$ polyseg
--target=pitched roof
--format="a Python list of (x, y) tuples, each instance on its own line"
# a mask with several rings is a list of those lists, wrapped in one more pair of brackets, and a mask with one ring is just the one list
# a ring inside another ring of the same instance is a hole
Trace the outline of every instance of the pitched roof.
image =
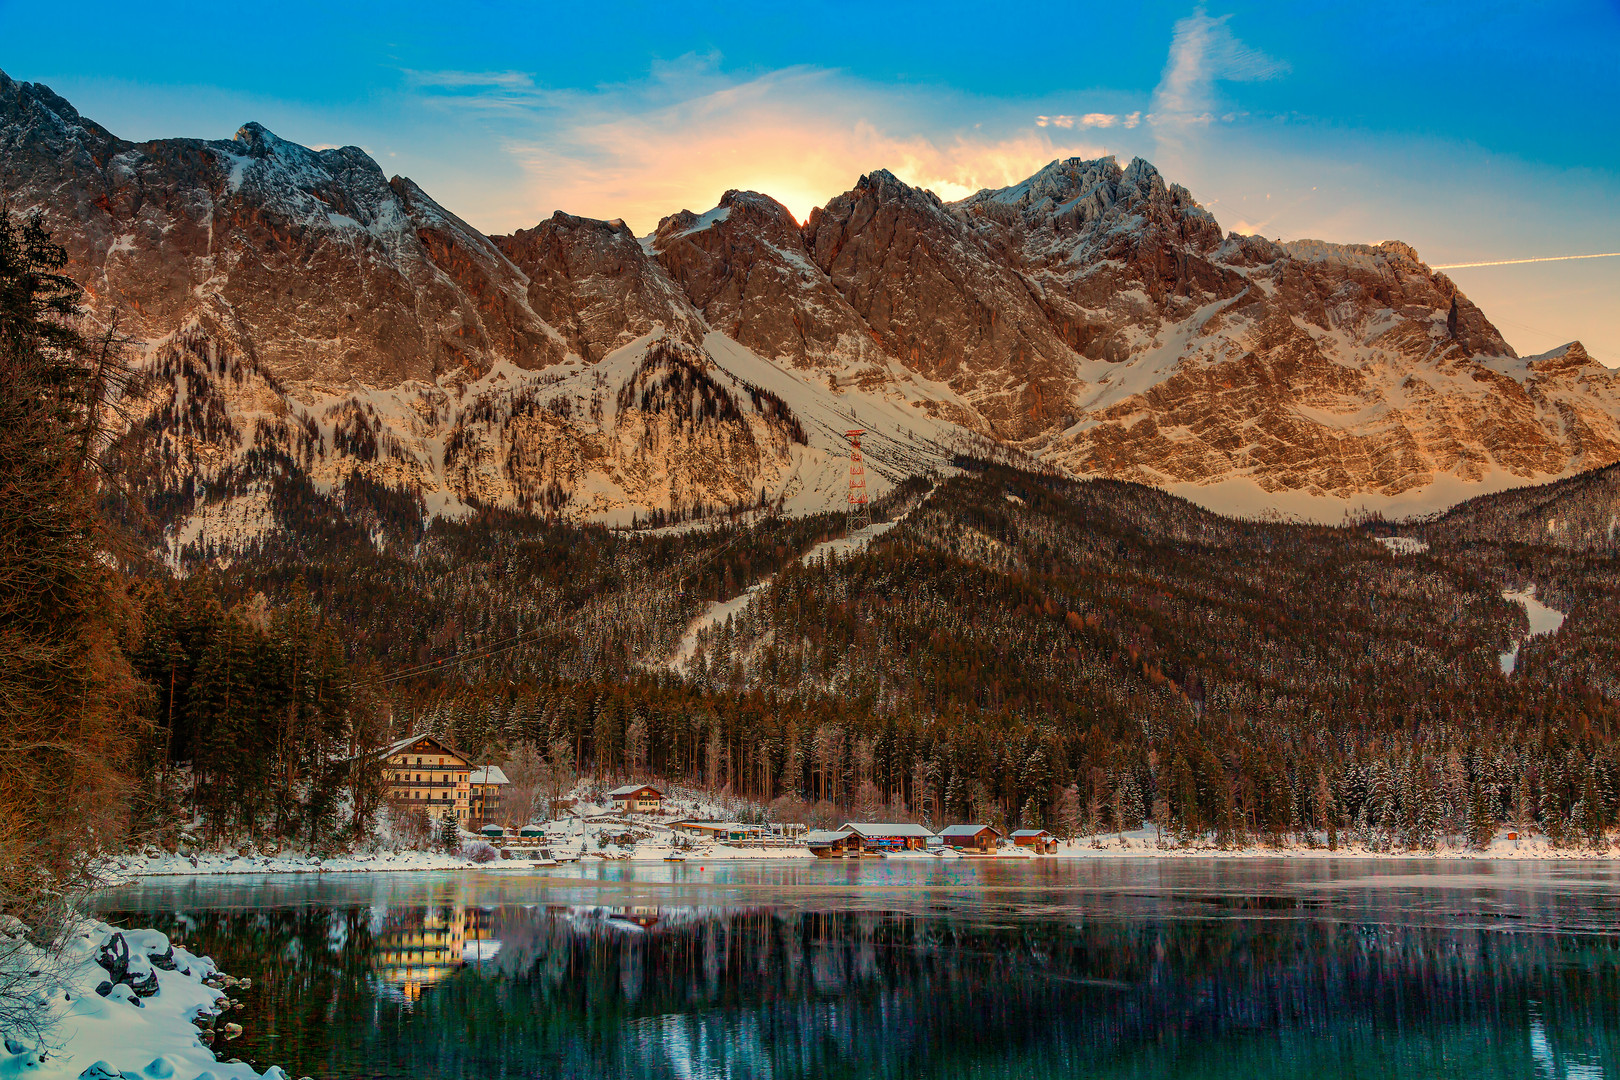
[(607, 795), (611, 798), (627, 796), (646, 789), (654, 791), (662, 798), (663, 791), (654, 785), (646, 784), (632, 784), (618, 787), (609, 791)]
[(501, 768), (497, 766), (489, 766), (472, 770), (469, 775), (469, 784), (506, 784), (510, 782)]
[(418, 733), (397, 741), (381, 751), (381, 756), (387, 758), (407, 750), (415, 743), (425, 740), (434, 743), (442, 752), (447, 753), (467, 761), (466, 756), (457, 751), (441, 738), (427, 733)]
[(672, 827), (697, 829), (709, 831), (730, 832), (738, 832), (754, 830), (763, 831), (764, 826), (756, 825), (751, 825), (735, 822), (701, 821), (689, 820), (674, 823)]
[(847, 828), (839, 831), (819, 830), (808, 831), (804, 836), (804, 841), (808, 844), (821, 844), (832, 843), (854, 834)]
[(987, 829), (998, 836), (1003, 835), (992, 826), (985, 825), (963, 824), (947, 826), (937, 834), (941, 837), (965, 836), (970, 837), (976, 836)]
[(1011, 835), (1015, 838), (1022, 838), (1041, 836), (1048, 836), (1052, 835), (1048, 830), (1042, 829), (1021, 829), (1014, 831)]
[(935, 835), (924, 826), (906, 823), (846, 823), (840, 828), (850, 831), (867, 838), (900, 836), (905, 837), (930, 837)]

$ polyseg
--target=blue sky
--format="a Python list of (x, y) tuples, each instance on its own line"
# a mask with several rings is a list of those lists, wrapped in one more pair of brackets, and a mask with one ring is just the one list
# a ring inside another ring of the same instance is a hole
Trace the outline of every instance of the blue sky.
[[(124, 138), (227, 137), (250, 118), (307, 145), (361, 144), (391, 173), (409, 174), (452, 210), (490, 232), (531, 225), (557, 209), (625, 220), (645, 232), (666, 212), (710, 207), (728, 186), (773, 193), (800, 217), (878, 166), (951, 197), (1017, 179), (1060, 154), (1144, 156), (1193, 191), (1228, 229), (1350, 242), (1407, 239), (1433, 264), (1620, 250), (1620, 0), (1504, 4), (1250, 3), (1005, 6), (950, 4), (696, 5), (372, 3), (244, 5), (169, 3), (134, 18), (127, 5), (79, 4), (67, 29), (55, 9), (0, 0), (0, 67), (16, 78), (45, 82)], [(1454, 277), (1524, 353), (1579, 337), (1606, 362), (1620, 363), (1620, 258), (1453, 270)]]

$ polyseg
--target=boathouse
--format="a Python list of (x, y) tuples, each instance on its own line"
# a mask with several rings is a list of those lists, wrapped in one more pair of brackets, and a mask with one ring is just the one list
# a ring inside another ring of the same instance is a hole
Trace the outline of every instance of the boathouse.
[(883, 851), (913, 849), (925, 849), (934, 834), (923, 826), (906, 823), (845, 823), (840, 830), (851, 832), (858, 836), (864, 850)]
[(949, 825), (938, 834), (944, 846), (960, 850), (968, 850), (986, 853), (993, 852), (1003, 837), (1001, 833), (992, 826), (972, 824)]
[(1039, 853), (1048, 854), (1055, 850), (1056, 844), (1056, 837), (1046, 829), (1022, 829), (1014, 831), (1011, 835), (1015, 845), (1032, 849)]
[(804, 834), (804, 841), (816, 857), (831, 858), (857, 856), (861, 853), (860, 838), (847, 829), (834, 831), (822, 830), (812, 830)]

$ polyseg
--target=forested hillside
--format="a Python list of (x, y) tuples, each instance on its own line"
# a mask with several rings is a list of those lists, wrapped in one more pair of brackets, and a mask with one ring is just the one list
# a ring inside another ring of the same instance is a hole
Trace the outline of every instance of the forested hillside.
[[(881, 526), (847, 538), (842, 515), (780, 516), (763, 504), (675, 527), (613, 530), (557, 522), (541, 506), (435, 517), (417, 492), (354, 476), (324, 490), (281, 448), (261, 447), (243, 463), (265, 519), (224, 546), (164, 542), (176, 505), (215, 506), (238, 474), (226, 470), (212, 491), (168, 487), (138, 428), (119, 424), (120, 389), (140, 393), (111, 333), (99, 345), (80, 337), (62, 253), (38, 227), (8, 220), (0, 249), (4, 359), (11, 369), (3, 552), (12, 590), (7, 645), (8, 835), (0, 886), (20, 896), (73, 871), (75, 854), (115, 836), (167, 840), (196, 823), (213, 836), (338, 848), (367, 838), (382, 798), (377, 748), (423, 728), (444, 735), (478, 762), (510, 762), (527, 782), (656, 775), (779, 805), (779, 813), (825, 821), (847, 814), (1122, 830), (1150, 817), (1175, 836), (1234, 842), (1303, 835), (1423, 848), (1445, 835), (1484, 841), (1502, 821), (1538, 826), (1560, 844), (1596, 843), (1617, 817), (1620, 608), (1614, 469), (1472, 501), (1433, 521), (1335, 528), (1227, 519), (1154, 489), (1113, 480), (1074, 481), (971, 459), (899, 484), (874, 511)], [(65, 829), (47, 792), (69, 785), (101, 792), (94, 824)], [(1524, 595), (1568, 616), (1551, 635), (1530, 637)]]
[[(1587, 842), (1616, 817), (1619, 597), (1614, 544), (1529, 544), (1513, 533), (1498, 544), (1440, 521), (1404, 530), (1430, 547), (1398, 554), (1376, 540), (1389, 524), (1344, 528), (1233, 521), (1146, 487), (1111, 481), (1074, 482), (963, 460), (950, 476), (907, 484), (880, 516), (904, 516), (863, 552), (803, 560), (800, 555), (842, 529), (838, 517), (771, 518), (685, 533), (584, 529), (491, 510), (461, 523), (429, 522), (406, 496), (352, 484), (330, 499), (287, 480), (275, 498), (283, 530), (248, 551), (192, 568), (189, 584), (237, 605), (257, 597), (314, 606), (353, 657), (375, 667), (371, 684), (395, 732), (434, 727), (479, 758), (536, 760), (557, 774), (664, 775), (832, 816), (845, 812), (1119, 828), (1149, 816), (1185, 836), (1212, 832), (1228, 842), (1319, 830), (1416, 847), (1445, 834), (1486, 837), (1500, 821), (1538, 822), (1563, 843)], [(1510, 677), (1498, 659), (1526, 630), (1525, 610), (1500, 594), (1530, 584), (1569, 619), (1557, 634), (1527, 642)], [(731, 598), (762, 583), (734, 617), (700, 634), (690, 663), (670, 664), (682, 633), (707, 603)]]

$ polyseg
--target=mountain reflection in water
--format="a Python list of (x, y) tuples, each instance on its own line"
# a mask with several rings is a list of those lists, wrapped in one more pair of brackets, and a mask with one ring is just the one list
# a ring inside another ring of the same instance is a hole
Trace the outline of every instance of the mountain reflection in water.
[(1299, 1076), (1620, 1077), (1620, 937), (1604, 930), (1603, 888), (1480, 895), (1422, 889), (1421, 875), (1369, 896), (1351, 879), (1256, 890), (1213, 888), (1063, 892), (1061, 880), (1040, 879), (987, 903), (985, 893), (888, 886), (807, 895), (774, 882), (751, 892), (744, 875), (695, 888), (630, 879), (620, 881), (498, 879), (492, 875), (405, 882), (381, 877), (248, 885), (220, 880), (131, 887), (107, 895), (107, 918), (170, 930), (235, 974), (254, 976), (243, 1036), (226, 1053), (320, 1077), (1243, 1077)]

